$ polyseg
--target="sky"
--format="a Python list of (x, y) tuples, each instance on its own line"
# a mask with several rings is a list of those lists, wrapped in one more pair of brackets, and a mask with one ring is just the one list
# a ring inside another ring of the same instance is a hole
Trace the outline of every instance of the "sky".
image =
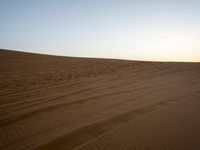
[(137, 60), (164, 61), (200, 61), (200, 0), (0, 0), (0, 48), (48, 54), (83, 57), (114, 58)]

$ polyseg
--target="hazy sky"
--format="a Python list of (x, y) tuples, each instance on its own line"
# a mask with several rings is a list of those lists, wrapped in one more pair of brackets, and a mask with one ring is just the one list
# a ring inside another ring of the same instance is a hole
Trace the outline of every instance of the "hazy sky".
[(128, 59), (147, 60), (200, 61), (200, 0), (0, 0), (0, 48), (14, 49), (27, 51), (71, 56), (94, 57), (119, 58)]

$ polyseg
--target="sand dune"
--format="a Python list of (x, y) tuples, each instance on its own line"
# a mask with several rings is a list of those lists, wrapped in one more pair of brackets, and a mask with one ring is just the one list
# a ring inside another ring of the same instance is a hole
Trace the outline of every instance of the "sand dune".
[(200, 137), (199, 103), (200, 93), (200, 63), (150, 62), (118, 60), (110, 59), (95, 59), (83, 58), (63, 57), (35, 54), (3, 50), (0, 50), (0, 149), (7, 150), (36, 149), (53, 149), (60, 150), (64, 149), (68, 150), (77, 149), (105, 150), (143, 149), (192, 149), (196, 150), (200, 149), (199, 141)]

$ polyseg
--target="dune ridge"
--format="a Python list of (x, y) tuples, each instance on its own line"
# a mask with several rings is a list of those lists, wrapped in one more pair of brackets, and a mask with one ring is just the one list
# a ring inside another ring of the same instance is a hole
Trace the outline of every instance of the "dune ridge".
[[(121, 149), (130, 148), (137, 149), (142, 149), (141, 144), (137, 144), (143, 141), (151, 144), (146, 144), (147, 149), (149, 145), (156, 146), (150, 141), (155, 141), (161, 139), (163, 144), (168, 140), (158, 137), (167, 134), (161, 130), (163, 126), (158, 126), (159, 130), (154, 132), (161, 132), (162, 135), (150, 133), (147, 135), (137, 132), (148, 127), (144, 122), (159, 122), (163, 116), (175, 112), (176, 108), (181, 111), (192, 109), (193, 105), (198, 106), (197, 101), (200, 95), (200, 63), (160, 62), (149, 62), (107, 59), (78, 58), (44, 55), (12, 51), (4, 50), (0, 50), (0, 138), (0, 149), (10, 150), (15, 149), (65, 149), (69, 150), (76, 149), (105, 149), (117, 149), (116, 142), (125, 139), (121, 144)], [(170, 141), (164, 146), (162, 143), (160, 149), (169, 149)], [(131, 138), (135, 138), (135, 147), (128, 142)], [(135, 136), (130, 136), (127, 131), (137, 131)], [(183, 148), (175, 145), (173, 148)], [(166, 131), (175, 131), (170, 128)], [(187, 119), (187, 113), (183, 114)], [(185, 107), (189, 102), (190, 106)], [(136, 140), (139, 136), (141, 140)], [(149, 117), (150, 114), (156, 114)], [(105, 145), (102, 147), (98, 144)], [(158, 115), (162, 117), (154, 117)], [(176, 123), (176, 118), (173, 122)]]

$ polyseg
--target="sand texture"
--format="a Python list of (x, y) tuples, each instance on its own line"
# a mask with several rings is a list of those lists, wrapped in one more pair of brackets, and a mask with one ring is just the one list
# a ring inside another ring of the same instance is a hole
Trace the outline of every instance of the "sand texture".
[(79, 58), (54, 56), (35, 54), (4, 50), (0, 50), (0, 149), (5, 150), (20, 150), (24, 149), (53, 150), (166, 150), (200, 150), (200, 63), (157, 62), (128, 61), (124, 60)]

